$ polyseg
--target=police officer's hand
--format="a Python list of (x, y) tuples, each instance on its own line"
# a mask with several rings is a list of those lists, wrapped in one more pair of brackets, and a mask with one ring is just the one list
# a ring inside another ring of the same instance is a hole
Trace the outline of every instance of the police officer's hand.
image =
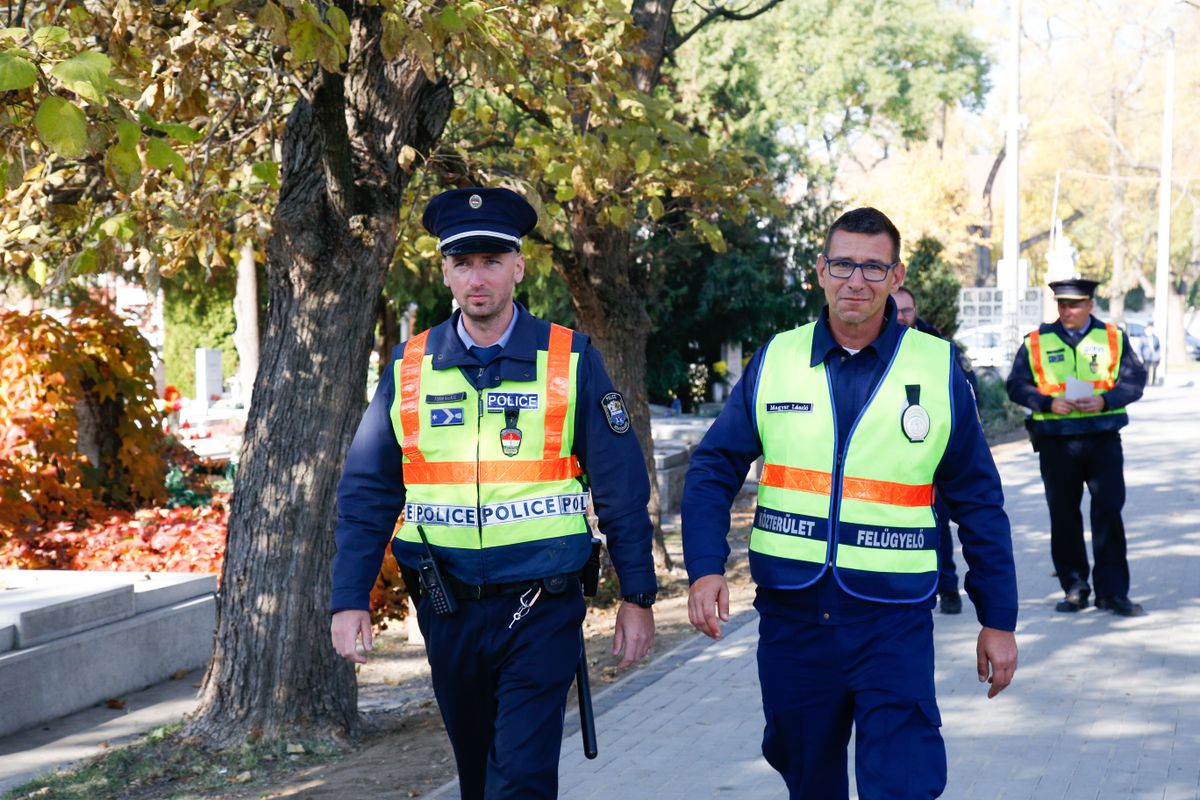
[(612, 652), (614, 658), (618, 657), (624, 648), (624, 656), (616, 668), (623, 671), (646, 655), (654, 641), (654, 620), (652, 608), (644, 608), (628, 602), (622, 602), (617, 613)]
[(1075, 402), (1068, 400), (1064, 397), (1054, 397), (1050, 407), (1052, 413), (1060, 415), (1065, 415), (1077, 410), (1077, 406)]
[[(987, 695), (990, 700), (1010, 684), (1017, 667), (1018, 655), (1014, 632), (983, 627), (977, 640), (977, 668), (980, 683), (986, 681), (991, 684)], [(991, 674), (989, 678), (989, 663)]]
[(355, 663), (366, 663), (366, 657), (357, 650), (357, 641), (361, 634), (364, 650), (368, 652), (373, 650), (370, 617), (369, 611), (352, 609), (337, 612), (332, 615), (331, 626), (332, 643), (337, 654), (343, 658)]
[(729, 590), (723, 575), (713, 574), (698, 578), (690, 587), (688, 604), (689, 620), (696, 629), (713, 639), (720, 639), (722, 635), (720, 625), (721, 620), (727, 622), (729, 618)]
[(1085, 413), (1097, 413), (1104, 410), (1105, 402), (1102, 396), (1096, 395), (1079, 399), (1074, 402), (1075, 409)]

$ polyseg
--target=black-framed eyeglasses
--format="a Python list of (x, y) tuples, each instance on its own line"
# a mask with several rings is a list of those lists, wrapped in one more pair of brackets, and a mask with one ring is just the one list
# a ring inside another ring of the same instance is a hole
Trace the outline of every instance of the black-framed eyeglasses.
[(835, 278), (842, 279), (848, 279), (852, 276), (855, 269), (861, 270), (864, 280), (871, 282), (882, 282), (886, 278), (889, 271), (901, 263), (900, 261), (888, 264), (883, 264), (876, 262), (861, 263), (846, 259), (826, 259), (826, 265), (830, 275)]

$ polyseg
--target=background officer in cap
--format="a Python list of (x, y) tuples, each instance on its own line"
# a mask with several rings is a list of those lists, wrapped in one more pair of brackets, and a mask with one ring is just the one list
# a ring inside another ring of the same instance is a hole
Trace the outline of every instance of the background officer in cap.
[(829, 304), (817, 321), (776, 335), (752, 357), (723, 410), (693, 455), (682, 502), (684, 556), (690, 579), (689, 618), (697, 629), (716, 639), (729, 612), (725, 568), (731, 504), (755, 458), (764, 456), (749, 554), (759, 616), (758, 662), (765, 721), (763, 755), (782, 775), (792, 798), (844, 799), (848, 796), (847, 741), (855, 730), (857, 788), (863, 798), (929, 798), (941, 795), (948, 775), (934, 687), (932, 617), (937, 576), (937, 526), (933, 504), (935, 486), (958, 524), (969, 571), (964, 584), (983, 627), (977, 642), (977, 673), (993, 697), (1008, 685), (1016, 668), (1016, 584), (1010, 534), (999, 477), (983, 436), (966, 379), (955, 362), (950, 343), (899, 325), (890, 292), (904, 280), (899, 231), (875, 208), (847, 212), (833, 224), (815, 269)]
[[(337, 552), (333, 566), (332, 637), (336, 652), (350, 661), (365, 663), (355, 644), (371, 650), (369, 595), (389, 539), (412, 592), (423, 557), (432, 553), (458, 609), (441, 615), (433, 592), (422, 592), (417, 600), (418, 621), (424, 635), (435, 694), (453, 746), (463, 798), (555, 798), (564, 706), (581, 650), (580, 625), (586, 612), (577, 576), (591, 552), (586, 506), (588, 489), (625, 598), (617, 614), (613, 651), (623, 669), (644, 656), (653, 642), (656, 582), (652, 559), (648, 477), (621, 395), (615, 391), (599, 356), (583, 334), (534, 318), (512, 296), (525, 271), (519, 243), (536, 226), (536, 212), (521, 196), (502, 188), (467, 188), (448, 191), (430, 200), (422, 224), (439, 239), (444, 280), (460, 307), (450, 319), (398, 346), (351, 444), (338, 493)], [(405, 523), (392, 535), (402, 511)]]
[[(954, 558), (954, 540), (950, 530), (948, 510), (939, 497), (935, 497), (939, 537), (939, 573), (937, 591), (940, 599), (939, 612), (946, 614), (959, 614), (962, 609), (962, 602), (958, 587), (958, 580)], [(901, 286), (892, 291), (897, 307), (897, 322), (927, 334), (945, 339), (940, 330), (920, 317), (915, 296), (909, 288)], [(955, 354), (973, 393), (977, 410), (979, 405), (979, 394), (977, 378), (969, 360), (963, 352), (956, 347)]]
[(1092, 572), (1097, 606), (1123, 616), (1141, 615), (1142, 607), (1128, 599), (1130, 580), (1121, 510), (1125, 500), (1122, 445), (1118, 431), (1129, 422), (1125, 407), (1142, 396), (1146, 374), (1125, 333), (1114, 325), (1102, 323), (1092, 315), (1096, 281), (1078, 278), (1051, 282), (1060, 318), (1029, 334), (1018, 351), (1006, 385), (1010, 400), (1033, 411), (1027, 422), (1040, 465), (1050, 513), (1052, 561), (1066, 597), (1055, 606), (1058, 612), (1075, 612), (1087, 607), (1090, 594), (1089, 569), (1080, 505), (1085, 484), (1091, 496), (1091, 526), (1095, 566)]

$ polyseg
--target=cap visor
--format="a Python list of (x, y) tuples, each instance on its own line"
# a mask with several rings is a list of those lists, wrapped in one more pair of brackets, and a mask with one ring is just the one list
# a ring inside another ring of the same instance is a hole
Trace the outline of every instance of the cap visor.
[(441, 248), (441, 254), (446, 255), (454, 255), (480, 253), (516, 252), (519, 248), (517, 244), (509, 240), (485, 236), (473, 236), (454, 241)]

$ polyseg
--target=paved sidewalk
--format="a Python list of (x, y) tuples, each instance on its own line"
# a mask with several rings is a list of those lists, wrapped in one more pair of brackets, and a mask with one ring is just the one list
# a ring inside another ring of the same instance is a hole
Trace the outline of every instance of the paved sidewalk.
[[(1092, 609), (1071, 616), (1052, 610), (1061, 592), (1050, 572), (1048, 518), (1036, 457), (1024, 440), (995, 448), (1013, 525), (1021, 604), (1018, 638), (1021, 662), (1013, 686), (991, 702), (975, 674), (974, 642), (979, 629), (969, 606), (958, 618), (936, 615), (937, 681), (950, 769), (946, 798), (1200, 800), (1200, 413), (1200, 388), (1153, 388), (1131, 410), (1132, 423), (1124, 432), (1128, 500), (1125, 513), (1134, 599), (1144, 604), (1149, 614), (1130, 620)], [(723, 641), (710, 644), (701, 636), (661, 659), (650, 682), (643, 675), (615, 685), (596, 699), (600, 757), (590, 762), (581, 755), (576, 722), (565, 739), (561, 764), (561, 797), (567, 800), (590, 798), (782, 798), (786, 789), (759, 754), (762, 720), (755, 662), (757, 627), (752, 610), (739, 610)], [(449, 785), (434, 796), (456, 796)]]

